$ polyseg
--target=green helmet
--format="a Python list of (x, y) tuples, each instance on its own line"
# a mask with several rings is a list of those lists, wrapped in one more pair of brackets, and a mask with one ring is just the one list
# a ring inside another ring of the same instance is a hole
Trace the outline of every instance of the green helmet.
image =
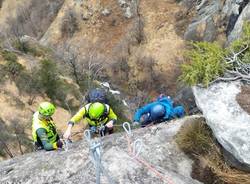
[(38, 110), (41, 115), (46, 116), (51, 116), (53, 115), (55, 111), (55, 107), (52, 103), (46, 102), (42, 102), (39, 106), (39, 110)]
[(90, 106), (88, 111), (90, 119), (95, 120), (99, 120), (101, 118), (105, 111), (105, 105), (101, 103), (97, 102), (93, 103), (90, 105)]

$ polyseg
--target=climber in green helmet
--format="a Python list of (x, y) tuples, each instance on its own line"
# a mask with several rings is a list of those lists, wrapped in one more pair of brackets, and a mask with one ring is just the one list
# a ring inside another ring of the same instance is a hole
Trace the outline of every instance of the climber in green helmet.
[(74, 124), (84, 119), (88, 122), (89, 128), (92, 134), (93, 133), (101, 134), (101, 136), (103, 136), (108, 133), (111, 134), (113, 133), (113, 126), (117, 119), (116, 115), (108, 104), (97, 102), (91, 102), (93, 103), (89, 103), (83, 107), (72, 117), (68, 123), (68, 127), (65, 133), (64, 132), (64, 137), (65, 139), (69, 139), (71, 135), (71, 130)]
[(37, 149), (44, 149), (48, 151), (51, 150), (55, 150), (63, 147), (63, 143), (60, 139), (57, 132), (55, 123), (53, 121), (52, 116), (54, 113), (56, 108), (55, 107), (52, 103), (48, 102), (42, 102), (39, 106), (38, 111), (34, 113), (32, 123), (32, 135), (35, 145)]

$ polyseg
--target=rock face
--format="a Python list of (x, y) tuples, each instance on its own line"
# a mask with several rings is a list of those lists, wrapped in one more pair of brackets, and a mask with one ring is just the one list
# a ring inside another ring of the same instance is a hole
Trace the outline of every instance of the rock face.
[(247, 5), (243, 10), (239, 17), (238, 18), (236, 23), (235, 24), (233, 29), (230, 34), (228, 38), (228, 42), (232, 42), (234, 40), (239, 38), (241, 34), (244, 22), (244, 21), (249, 20), (250, 16), (250, 4), (247, 4)]
[(249, 0), (206, 0), (198, 1), (188, 0), (184, 0), (182, 3), (190, 9), (192, 7), (196, 7), (196, 16), (188, 27), (186, 31), (184, 36), (186, 40), (205, 41), (213, 41), (219, 38), (220, 35), (224, 35), (225, 32), (227, 37), (229, 35), (228, 41), (232, 41), (240, 36), (242, 29), (243, 20), (249, 18)]
[(225, 155), (229, 162), (234, 166), (238, 168), (243, 170), (250, 171), (250, 141), (250, 115), (245, 112), (239, 105), (236, 100), (236, 95), (240, 92), (241, 88), (240, 83), (236, 82), (230, 83), (219, 83), (212, 86), (207, 89), (195, 87), (193, 90), (196, 100), (197, 105), (203, 113), (207, 121), (207, 123), (211, 128), (215, 136), (219, 142), (225, 150)]
[[(5, 161), (0, 163), (0, 183), (34, 183), (38, 184), (43, 183), (87, 183), (91, 184), (96, 182), (95, 177), (95, 170), (93, 165), (89, 158), (89, 147), (87, 142), (85, 140), (71, 145), (67, 151), (58, 151), (46, 152), (42, 151), (26, 155), (10, 160)], [(197, 116), (191, 116), (181, 120), (173, 121), (168, 123), (133, 131), (132, 140), (139, 138), (143, 141), (142, 148), (139, 157), (151, 164), (156, 169), (169, 180), (176, 184), (196, 184), (200, 183), (190, 177), (192, 161), (184, 154), (179, 150), (173, 138), (180, 126), (193, 120), (201, 117)], [(106, 170), (112, 178), (115, 183), (148, 184), (152, 183), (159, 184), (164, 182), (150, 170), (129, 156), (127, 148), (126, 133), (120, 133), (105, 137), (102, 141), (102, 147), (103, 151), (102, 158), (102, 163)], [(108, 183), (106, 178), (102, 176), (101, 183)]]
[(219, 11), (220, 7), (220, 1), (215, 0), (210, 2), (208, 1), (203, 1), (202, 0), (200, 4), (197, 4), (193, 3), (195, 7), (196, 4), (197, 15), (187, 29), (187, 30), (184, 36), (185, 39), (188, 40), (203, 41), (201, 40), (207, 41), (211, 41), (215, 39), (217, 32), (216, 28), (216, 23), (214, 20), (215, 17)]

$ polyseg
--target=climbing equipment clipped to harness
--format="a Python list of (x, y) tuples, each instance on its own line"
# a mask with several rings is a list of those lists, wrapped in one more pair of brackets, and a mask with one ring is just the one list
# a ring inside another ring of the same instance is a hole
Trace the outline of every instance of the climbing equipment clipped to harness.
[(62, 148), (66, 151), (68, 151), (71, 143), (73, 142), (71, 141), (73, 140), (69, 139), (64, 140), (66, 139), (61, 139), (63, 143), (63, 147)]
[(91, 134), (98, 134), (102, 137), (105, 136), (105, 132), (106, 126), (104, 124), (100, 124), (102, 125), (95, 127), (97, 126), (90, 126), (90, 128), (89, 129)]

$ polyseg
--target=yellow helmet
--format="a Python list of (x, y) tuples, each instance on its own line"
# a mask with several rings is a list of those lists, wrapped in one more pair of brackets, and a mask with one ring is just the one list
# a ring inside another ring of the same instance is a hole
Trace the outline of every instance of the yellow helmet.
[(42, 102), (39, 106), (39, 110), (38, 108), (39, 114), (40, 114), (44, 116), (52, 116), (54, 113), (56, 108), (55, 107), (52, 103), (48, 102)]
[(93, 103), (90, 106), (88, 111), (90, 119), (95, 120), (100, 120), (100, 119), (105, 113), (105, 105), (101, 103), (97, 102)]

